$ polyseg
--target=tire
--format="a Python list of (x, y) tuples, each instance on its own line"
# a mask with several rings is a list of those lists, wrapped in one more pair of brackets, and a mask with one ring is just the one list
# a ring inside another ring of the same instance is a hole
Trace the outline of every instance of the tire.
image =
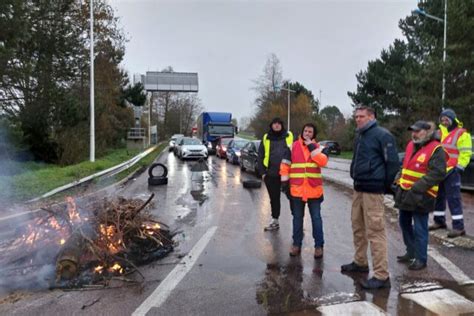
[(151, 185), (163, 185), (168, 184), (168, 178), (164, 177), (152, 177), (148, 178), (148, 184)]
[[(166, 178), (167, 176), (168, 171), (166, 166), (164, 164), (158, 163), (153, 163), (149, 168), (148, 170), (149, 178)], [(155, 175), (153, 174), (153, 170), (158, 167), (163, 170), (161, 174)]]
[(246, 188), (250, 189), (257, 188), (261, 188), (261, 184), (262, 185), (260, 180), (247, 180), (243, 181), (243, 187)]

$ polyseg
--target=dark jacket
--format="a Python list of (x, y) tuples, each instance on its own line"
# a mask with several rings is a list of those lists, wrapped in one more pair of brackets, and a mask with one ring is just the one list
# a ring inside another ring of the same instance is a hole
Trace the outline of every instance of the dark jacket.
[(288, 148), (286, 141), (287, 133), (286, 128), (279, 132), (275, 132), (270, 128), (269, 132), (267, 133), (267, 137), (270, 141), (270, 154), (268, 168), (264, 166), (263, 162), (265, 153), (263, 139), (259, 146), (258, 153), (258, 170), (261, 175), (265, 175), (275, 177), (279, 177), (280, 165), (282, 159), (284, 155)]
[(391, 133), (385, 129), (378, 126), (376, 121), (372, 121), (358, 131), (354, 142), (354, 153), (350, 168), (350, 174), (354, 181), (354, 189), (359, 192), (380, 193), (391, 193), (391, 185), (399, 169), (399, 160), (395, 140)]
[[(415, 182), (410, 190), (404, 190), (397, 186), (395, 193), (395, 207), (401, 210), (408, 211), (414, 211), (424, 213), (432, 212), (434, 209), (436, 199), (430, 195), (426, 193), (428, 189), (440, 183), (444, 178), (446, 174), (446, 155), (444, 150), (439, 146), (434, 152), (428, 163), (428, 170), (425, 176)], [(423, 143), (425, 144), (415, 144), (415, 149), (413, 155), (424, 145), (428, 142)], [(400, 171), (397, 175), (396, 180), (400, 179), (401, 173)]]

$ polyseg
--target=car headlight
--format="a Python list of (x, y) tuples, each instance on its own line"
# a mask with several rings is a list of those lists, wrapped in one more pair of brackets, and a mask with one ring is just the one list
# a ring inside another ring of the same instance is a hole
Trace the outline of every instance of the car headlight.
[(241, 155), (241, 153), (239, 152), (235, 152), (235, 155), (238, 157), (242, 156)]
[(222, 149), (225, 153), (227, 150), (224, 146)]
[(183, 148), (182, 151), (184, 152), (188, 152), (188, 149), (187, 148)]
[(212, 149), (212, 143), (208, 142), (210, 143), (207, 143), (207, 147), (208, 149)]

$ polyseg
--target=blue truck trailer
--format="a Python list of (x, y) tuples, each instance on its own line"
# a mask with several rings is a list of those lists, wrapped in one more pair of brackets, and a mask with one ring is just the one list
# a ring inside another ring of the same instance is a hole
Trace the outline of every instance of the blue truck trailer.
[(197, 124), (197, 137), (207, 146), (210, 151), (215, 152), (216, 145), (219, 138), (224, 137), (234, 137), (235, 128), (232, 123), (232, 114), (224, 112), (204, 112), (198, 117)]

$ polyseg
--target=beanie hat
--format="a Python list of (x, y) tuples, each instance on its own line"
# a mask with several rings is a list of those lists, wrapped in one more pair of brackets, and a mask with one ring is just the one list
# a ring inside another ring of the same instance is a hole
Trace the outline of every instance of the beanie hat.
[(284, 128), (284, 123), (282, 119), (278, 117), (274, 117), (276, 118), (273, 118), (269, 126), (271, 128), (274, 123), (279, 123), (282, 127), (283, 130)]
[(456, 114), (453, 110), (448, 108), (448, 109), (443, 110), (440, 115), (440, 118), (444, 116), (448, 118), (453, 122), (454, 122), (456, 118)]

